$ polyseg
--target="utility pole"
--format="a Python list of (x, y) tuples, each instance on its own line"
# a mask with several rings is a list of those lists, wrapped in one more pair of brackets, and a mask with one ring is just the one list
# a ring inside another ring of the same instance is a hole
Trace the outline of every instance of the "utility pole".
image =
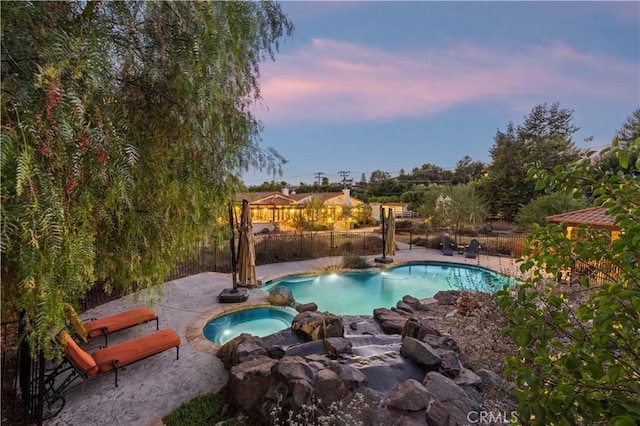
[(347, 182), (351, 182), (352, 180), (347, 179), (350, 173), (350, 171), (339, 171), (338, 173), (342, 178), (343, 189), (344, 188), (346, 188), (347, 184)]
[(317, 181), (317, 185), (320, 186), (321, 186), (322, 178), (325, 174), (322, 172), (317, 172), (313, 175), (316, 177)]

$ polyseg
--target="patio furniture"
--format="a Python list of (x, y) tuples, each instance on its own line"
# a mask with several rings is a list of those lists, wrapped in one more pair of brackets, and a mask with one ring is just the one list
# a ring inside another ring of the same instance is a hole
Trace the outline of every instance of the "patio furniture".
[[(179, 359), (179, 347), (181, 343), (180, 337), (171, 329), (158, 331), (153, 334), (94, 351), (91, 355), (79, 347), (76, 341), (66, 332), (59, 333), (57, 340), (59, 344), (63, 346), (65, 356), (60, 363), (51, 369), (41, 378), (36, 378), (30, 386), (39, 393), (39, 389), (43, 389), (43, 421), (56, 416), (65, 406), (64, 392), (74, 384), (77, 379), (81, 379), (83, 387), (88, 380), (97, 379), (111, 372), (115, 372), (115, 386), (118, 387), (118, 369), (175, 347), (177, 351), (177, 359)], [(41, 387), (38, 380), (43, 380)], [(32, 396), (37, 398), (37, 394)]]
[(442, 249), (443, 255), (449, 256), (453, 256), (452, 243), (449, 237), (445, 236), (442, 241), (441, 246), (442, 244)]
[(83, 382), (93, 378), (100, 377), (112, 371), (115, 371), (115, 386), (118, 387), (118, 373), (119, 369), (126, 366), (173, 348), (177, 348), (176, 359), (179, 359), (179, 347), (181, 343), (180, 337), (172, 329), (163, 329), (152, 334), (107, 347), (99, 349), (90, 354), (83, 350), (69, 334), (65, 332), (60, 333), (59, 340), (64, 349), (66, 359), (71, 365)]
[(100, 318), (92, 318), (86, 321), (80, 320), (75, 310), (71, 305), (67, 305), (65, 311), (67, 318), (79, 339), (86, 342), (88, 338), (94, 338), (100, 336), (104, 336), (105, 346), (108, 346), (108, 334), (130, 328), (145, 323), (156, 320), (156, 330), (159, 330), (159, 320), (157, 314), (149, 308), (143, 307), (138, 307), (116, 314)]
[(479, 241), (476, 239), (472, 239), (469, 244), (465, 257), (468, 258), (476, 258), (477, 254), (478, 254), (480, 247)]

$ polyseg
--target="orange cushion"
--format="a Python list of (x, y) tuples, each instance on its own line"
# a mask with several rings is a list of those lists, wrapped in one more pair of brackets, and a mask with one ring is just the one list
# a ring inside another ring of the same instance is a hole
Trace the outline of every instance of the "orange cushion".
[(108, 334), (109, 333), (125, 329), (157, 318), (157, 316), (155, 312), (145, 307), (139, 307), (117, 314), (105, 317), (92, 321), (88, 322), (85, 324), (88, 330), (88, 336), (92, 338), (103, 334), (102, 328), (106, 326)]
[(175, 347), (180, 346), (181, 342), (180, 338), (172, 329), (165, 329), (143, 337), (97, 350), (91, 354), (98, 366), (100, 372), (105, 372), (113, 369), (113, 365), (109, 362), (115, 359), (119, 361), (117, 364), (119, 368), (139, 360)]
[(60, 335), (61, 344), (63, 345), (66, 355), (74, 365), (88, 376), (92, 376), (97, 374), (99, 370), (96, 362), (88, 353), (81, 349), (69, 334), (63, 331)]

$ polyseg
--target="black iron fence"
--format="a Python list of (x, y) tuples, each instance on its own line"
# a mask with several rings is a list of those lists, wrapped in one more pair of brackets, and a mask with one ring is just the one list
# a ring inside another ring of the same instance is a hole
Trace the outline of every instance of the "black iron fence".
[(520, 257), (522, 254), (524, 241), (528, 235), (524, 233), (502, 233), (470, 234), (451, 234), (445, 231), (427, 231), (417, 230), (413, 228), (398, 228), (396, 231), (396, 239), (400, 239), (403, 234), (409, 240), (412, 245), (420, 246), (432, 249), (441, 249), (443, 238), (448, 236), (455, 247), (461, 247), (469, 245), (470, 241), (474, 239), (478, 240), (480, 244), (480, 253), (493, 256)]
[[(296, 261), (331, 256), (338, 256), (346, 254), (359, 255), (367, 255), (381, 253), (381, 236), (370, 232), (331, 232), (279, 233), (259, 234), (254, 237), (255, 245), (256, 265), (261, 265), (289, 261)], [(168, 280), (171, 280), (203, 272), (231, 272), (231, 254), (228, 241), (214, 241), (210, 244), (198, 243), (191, 254), (180, 262), (170, 273)]]

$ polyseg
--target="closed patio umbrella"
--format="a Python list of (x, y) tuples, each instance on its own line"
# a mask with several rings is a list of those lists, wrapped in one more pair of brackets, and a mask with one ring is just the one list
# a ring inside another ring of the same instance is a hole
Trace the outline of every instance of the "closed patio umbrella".
[(390, 207), (388, 214), (386, 232), (386, 255), (392, 256), (396, 254), (395, 227), (394, 211)]
[(243, 200), (240, 228), (240, 234), (238, 263), (239, 267), (239, 284), (245, 286), (253, 287), (257, 284), (255, 265), (255, 257), (254, 236), (249, 203), (247, 200)]

